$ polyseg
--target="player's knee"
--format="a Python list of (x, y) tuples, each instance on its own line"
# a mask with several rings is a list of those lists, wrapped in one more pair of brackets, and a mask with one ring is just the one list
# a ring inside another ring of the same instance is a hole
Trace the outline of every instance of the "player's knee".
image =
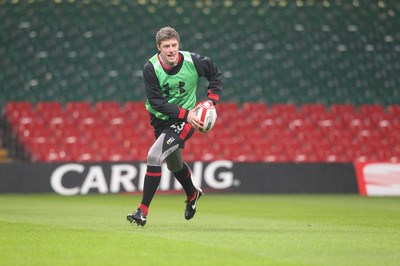
[(172, 172), (172, 173), (176, 172), (180, 170), (176, 165), (172, 165), (168, 164), (167, 165), (168, 170)]
[(147, 165), (157, 166), (161, 166), (162, 163), (161, 160), (160, 156), (157, 154), (153, 153), (150, 151), (147, 156)]

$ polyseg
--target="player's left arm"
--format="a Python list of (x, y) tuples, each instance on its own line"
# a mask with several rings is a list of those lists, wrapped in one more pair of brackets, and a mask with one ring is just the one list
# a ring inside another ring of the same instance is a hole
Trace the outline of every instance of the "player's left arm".
[(191, 53), (192, 58), (196, 69), (200, 77), (205, 77), (208, 81), (207, 99), (211, 101), (216, 105), (219, 100), (221, 94), (223, 89), (223, 84), (222, 73), (218, 66), (214, 63), (210, 57), (203, 56), (196, 53)]

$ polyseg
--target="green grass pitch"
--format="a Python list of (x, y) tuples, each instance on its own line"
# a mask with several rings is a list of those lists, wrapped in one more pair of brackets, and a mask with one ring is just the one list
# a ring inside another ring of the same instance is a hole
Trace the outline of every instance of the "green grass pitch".
[(185, 265), (400, 265), (400, 198), (386, 197), (361, 197), (357, 195), (255, 195), (233, 194), (207, 194), (198, 202), (198, 210), (194, 218), (188, 222), (184, 218), (184, 195), (156, 195), (151, 206), (147, 224), (144, 228), (130, 225), (126, 220), (126, 214), (133, 211), (140, 201), (140, 195), (96, 195), (65, 197), (51, 194), (37, 195), (4, 195), (0, 196), (0, 265)]

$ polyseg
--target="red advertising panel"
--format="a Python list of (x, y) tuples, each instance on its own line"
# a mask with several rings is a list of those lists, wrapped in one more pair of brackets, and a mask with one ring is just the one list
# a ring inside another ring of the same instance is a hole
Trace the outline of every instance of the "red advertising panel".
[(359, 191), (360, 195), (375, 196), (400, 196), (400, 163), (380, 162), (356, 162), (355, 166)]

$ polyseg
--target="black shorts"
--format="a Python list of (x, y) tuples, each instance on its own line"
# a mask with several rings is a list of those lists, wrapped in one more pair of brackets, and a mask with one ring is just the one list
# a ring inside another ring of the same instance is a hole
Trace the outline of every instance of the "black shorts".
[(173, 139), (178, 141), (180, 147), (183, 148), (186, 141), (193, 135), (194, 131), (193, 127), (189, 124), (184, 122), (175, 122), (177, 123), (169, 124), (165, 124), (163, 127), (155, 128), (155, 135), (157, 139), (162, 133), (165, 133), (166, 135), (165, 141), (168, 142), (171, 138), (172, 137)]

